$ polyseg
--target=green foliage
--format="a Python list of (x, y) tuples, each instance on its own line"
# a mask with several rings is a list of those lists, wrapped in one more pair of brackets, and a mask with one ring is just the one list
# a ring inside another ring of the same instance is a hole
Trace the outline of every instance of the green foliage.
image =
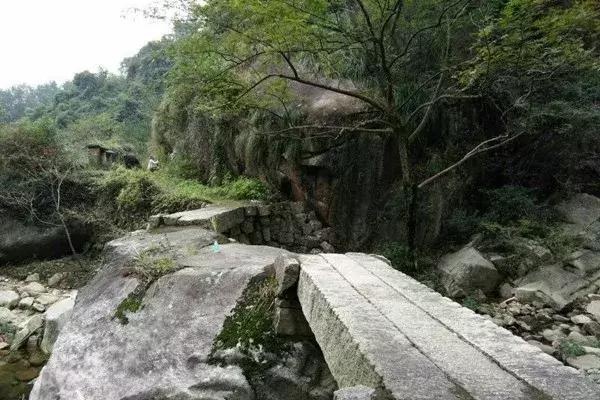
[(527, 218), (536, 218), (542, 216), (541, 208), (537, 203), (533, 190), (527, 188), (514, 186), (505, 186), (500, 188), (484, 191), (487, 198), (487, 211), (484, 216), (484, 220), (493, 221), (501, 224), (505, 224)]
[(236, 348), (247, 357), (241, 362), (241, 366), (247, 375), (251, 376), (259, 374), (272, 366), (272, 361), (259, 359), (253, 353), (260, 348), (261, 353), (279, 354), (284, 350), (283, 342), (276, 335), (274, 329), (274, 312), (277, 283), (273, 276), (265, 279), (254, 279), (245, 290), (240, 301), (239, 300), (231, 315), (226, 318), (221, 331), (215, 339), (211, 353), (211, 358), (216, 362), (215, 356), (218, 351)]
[(569, 340), (560, 341), (559, 350), (563, 358), (575, 357), (583, 355), (586, 353), (583, 347), (577, 343)]
[(127, 169), (119, 167), (101, 175), (96, 180), (96, 193), (102, 205), (112, 211), (108, 212), (117, 223), (125, 227), (135, 227), (146, 222), (150, 215), (161, 213), (170, 213), (200, 208), (208, 203), (226, 200), (256, 200), (265, 199), (269, 194), (268, 188), (259, 181), (245, 177), (230, 180), (219, 186), (210, 186), (204, 185), (194, 180), (184, 179), (170, 175), (168, 171), (151, 172), (139, 169)]
[(481, 303), (476, 299), (470, 296), (467, 296), (467, 297), (463, 299), (462, 305), (465, 307), (475, 311), (481, 306)]
[(390, 242), (383, 244), (376, 249), (377, 253), (382, 255), (387, 258), (395, 269), (407, 274), (412, 275), (416, 272), (414, 262), (407, 244), (396, 242)]
[(137, 292), (133, 292), (121, 302), (117, 308), (113, 317), (114, 318), (118, 319), (120, 323), (124, 325), (128, 324), (129, 320), (127, 316), (128, 313), (135, 313), (139, 311), (142, 307), (142, 299)]

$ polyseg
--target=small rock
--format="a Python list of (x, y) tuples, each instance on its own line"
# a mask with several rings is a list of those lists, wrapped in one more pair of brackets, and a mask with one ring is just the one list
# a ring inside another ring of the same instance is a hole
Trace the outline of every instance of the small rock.
[(0, 307), (0, 324), (9, 324), (15, 321), (17, 318), (15, 314), (12, 311), (5, 307)]
[(40, 281), (40, 277), (38, 273), (34, 273), (29, 275), (28, 275), (26, 279), (24, 280), (27, 282), (38, 282)]
[(46, 288), (44, 286), (37, 282), (32, 282), (26, 285), (27, 286), (22, 287), (21, 291), (29, 294), (35, 296), (40, 294), (46, 292)]
[(586, 307), (586, 312), (593, 315), (595, 319), (599, 322), (600, 322), (600, 300), (592, 300)]
[(356, 386), (354, 387), (350, 387), (344, 388), (337, 390), (334, 394), (333, 400), (371, 400), (375, 398), (376, 393), (374, 389), (364, 386)]
[(565, 338), (566, 336), (563, 332), (559, 330), (545, 329), (542, 333), (542, 335), (546, 341), (550, 342), (551, 343), (557, 340)]
[(47, 360), (47, 356), (42, 352), (38, 350), (39, 351), (34, 351), (29, 358), (29, 361), (32, 366), (37, 367), (42, 366)]
[(526, 323), (527, 322), (521, 321), (520, 320), (515, 323), (525, 331), (530, 331), (532, 330), (531, 326)]
[(38, 314), (30, 318), (25, 322), (20, 330), (16, 334), (11, 345), (11, 350), (13, 351), (19, 349), (24, 342), (37, 330), (43, 326), (43, 316)]
[(595, 347), (583, 346), (584, 349), (587, 354), (593, 354), (599, 356), (600, 356), (600, 348)]
[(67, 274), (65, 273), (57, 273), (53, 275), (48, 279), (48, 285), (52, 287), (56, 286), (57, 285), (65, 278)]
[(563, 316), (559, 314), (554, 314), (552, 317), (553, 320), (559, 322), (563, 323), (571, 321), (572, 320), (567, 317)]
[(600, 337), (600, 323), (592, 321), (591, 322), (585, 323), (583, 326), (584, 331), (591, 335), (595, 336)]
[(54, 303), (60, 299), (56, 296), (49, 294), (42, 294), (36, 298), (36, 301), (42, 305), (47, 306)]
[(46, 309), (46, 307), (40, 303), (34, 302), (33, 306), (32, 304), (32, 309), (40, 313), (43, 313)]
[(579, 325), (583, 325), (587, 323), (592, 322), (591, 318), (588, 317), (588, 316), (581, 314), (579, 315), (578, 315), (571, 317), (571, 321), (576, 324)]
[(0, 291), (0, 306), (3, 307), (12, 308), (18, 304), (19, 300), (19, 296), (15, 291), (9, 290), (4, 290)]
[(507, 283), (503, 283), (500, 287), (499, 289), (499, 293), (501, 297), (503, 300), (511, 298), (513, 296), (514, 290), (513, 286)]
[(584, 346), (593, 346), (597, 343), (597, 339), (593, 336), (585, 336), (580, 333), (574, 331), (569, 334), (567, 338), (568, 340), (581, 345)]
[(34, 298), (32, 297), (23, 297), (19, 302), (18, 307), (22, 309), (29, 309), (33, 306), (34, 300)]
[(4, 342), (0, 342), (0, 350), (4, 350), (8, 348), (10, 345), (8, 343)]
[(15, 376), (19, 381), (26, 382), (30, 381), (34, 379), (38, 376), (39, 372), (36, 368), (27, 368), (27, 369), (16, 371)]
[(533, 340), (528, 340), (527, 342), (532, 345), (539, 348), (541, 350), (545, 353), (551, 355), (553, 355), (555, 351), (555, 349), (551, 346), (546, 345), (540, 342)]
[(600, 368), (600, 357), (593, 354), (586, 354), (581, 356), (567, 358), (567, 364), (573, 367), (581, 370), (596, 369)]
[(320, 243), (320, 244), (321, 249), (326, 253), (334, 253), (336, 248), (326, 241), (324, 241)]

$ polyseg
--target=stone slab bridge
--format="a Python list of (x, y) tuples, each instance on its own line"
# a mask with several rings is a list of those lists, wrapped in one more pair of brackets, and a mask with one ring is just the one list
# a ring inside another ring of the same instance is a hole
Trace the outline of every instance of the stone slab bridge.
[(600, 387), (588, 380), (576, 370), (565, 366), (554, 358), (502, 328), (390, 267), (386, 261), (376, 256), (355, 253), (300, 256), (297, 292), (303, 313), (323, 352), (330, 369), (341, 388), (359, 386), (376, 389), (371, 391), (360, 388), (347, 390), (347, 398), (340, 395), (339, 399), (487, 399), (492, 400), (541, 399), (587, 400), (600, 399)]
[[(485, 318), (441, 295), (415, 280), (395, 270), (381, 257), (357, 253), (308, 255), (278, 259), (275, 265), (282, 289), (295, 289), (303, 315), (322, 350), (328, 365), (340, 388), (345, 388), (336, 395), (339, 400), (443, 399), (478, 400), (545, 400), (552, 399), (575, 400), (600, 400), (600, 387), (578, 372)], [(237, 206), (206, 209), (163, 217), (165, 224), (212, 226), (215, 231), (222, 232), (242, 222), (242, 215), (255, 214), (246, 209), (243, 214)]]

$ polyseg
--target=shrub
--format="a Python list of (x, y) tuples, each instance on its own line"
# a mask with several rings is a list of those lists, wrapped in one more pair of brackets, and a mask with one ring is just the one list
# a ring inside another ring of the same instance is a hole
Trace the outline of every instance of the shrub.
[(575, 357), (583, 355), (586, 353), (584, 348), (579, 344), (572, 341), (566, 340), (562, 340), (559, 346), (560, 353), (564, 358)]
[(487, 199), (487, 211), (484, 217), (486, 220), (496, 222), (501, 224), (505, 224), (523, 219), (536, 219), (542, 216), (542, 208), (537, 204), (534, 191), (530, 189), (518, 186), (506, 186), (496, 189), (488, 190), (484, 192)]
[(261, 346), (268, 348), (273, 341), (277, 341), (273, 328), (273, 317), (277, 283), (274, 278), (270, 277), (263, 280), (252, 281), (245, 291), (241, 299), (234, 309), (232, 314), (225, 320), (222, 331), (215, 340), (214, 349), (224, 349), (240, 347), (242, 351), (249, 351), (252, 347)]
[(101, 177), (98, 182), (98, 196), (103, 204), (114, 210), (113, 219), (118, 223), (128, 226), (134, 225), (137, 219), (141, 219), (145, 220), (152, 212), (154, 198), (160, 194), (161, 190), (148, 173), (141, 170), (130, 170), (120, 167)]
[(477, 212), (470, 213), (466, 210), (461, 208), (455, 210), (448, 219), (445, 226), (445, 233), (447, 238), (456, 242), (463, 242), (468, 240), (470, 236), (474, 234), (480, 226), (482, 219)]
[(249, 200), (253, 199), (257, 200), (264, 199), (268, 196), (269, 192), (266, 186), (260, 181), (252, 178), (244, 177), (240, 177), (232, 181), (227, 182), (224, 186), (228, 198), (236, 200)]
[(377, 252), (384, 256), (391, 262), (393, 267), (398, 270), (407, 274), (411, 275), (415, 273), (415, 266), (412, 260), (411, 254), (408, 246), (403, 243), (394, 242), (383, 243), (377, 250)]

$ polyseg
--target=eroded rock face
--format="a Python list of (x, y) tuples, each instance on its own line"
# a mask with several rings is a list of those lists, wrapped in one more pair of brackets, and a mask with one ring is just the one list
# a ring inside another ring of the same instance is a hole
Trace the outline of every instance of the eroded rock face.
[[(0, 215), (0, 268), (4, 263), (15, 262), (19, 262), (34, 259), (45, 259), (58, 258), (70, 253), (70, 251), (64, 231), (61, 227), (51, 227), (51, 228), (26, 225), (12, 218), (8, 218)], [(82, 226), (73, 226), (71, 229), (72, 239), (76, 247), (81, 248), (88, 238)]]
[[(109, 244), (106, 259), (110, 261), (80, 293), (70, 319), (62, 330), (54, 347), (52, 357), (40, 376), (31, 395), (30, 400), (80, 399), (91, 400), (119, 399), (138, 400), (170, 398), (183, 399), (203, 399), (254, 400), (254, 395), (240, 368), (234, 366), (224, 367), (209, 364), (208, 360), (214, 339), (220, 331), (226, 316), (235, 305), (251, 278), (262, 273), (284, 249), (224, 243), (217, 252), (210, 246), (220, 235), (198, 228), (181, 228), (152, 233), (138, 232)], [(131, 298), (131, 293), (138, 293), (142, 278), (131, 270), (132, 260), (157, 256), (174, 260), (173, 268), (150, 284), (141, 298)], [(114, 317), (117, 309), (125, 309), (127, 324)], [(141, 301), (136, 307), (123, 308), (125, 299)]]

